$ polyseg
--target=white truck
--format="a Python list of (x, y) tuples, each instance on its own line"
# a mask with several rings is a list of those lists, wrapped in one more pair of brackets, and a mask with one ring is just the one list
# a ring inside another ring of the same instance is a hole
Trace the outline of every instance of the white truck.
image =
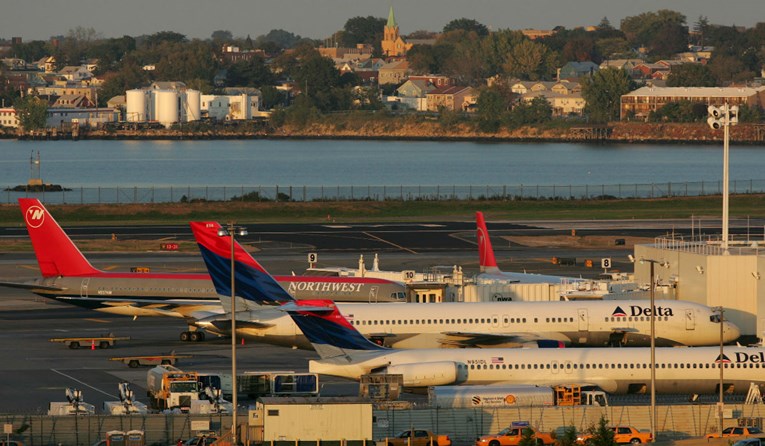
[(201, 385), (199, 381), (199, 375), (195, 372), (185, 372), (179, 369), (169, 365), (161, 365), (150, 369), (147, 373), (147, 395), (150, 399), (151, 405), (154, 409), (162, 410), (169, 409), (179, 409), (184, 412), (189, 412), (193, 401), (200, 400), (199, 396), (201, 389)]
[(582, 390), (577, 386), (558, 386), (553, 388), (528, 385), (469, 385), (467, 386), (431, 386), (428, 391), (430, 406), (438, 408), (476, 408), (483, 407), (490, 408), (540, 406), (558, 406), (581, 405), (608, 406), (607, 396), (604, 391), (592, 390)]

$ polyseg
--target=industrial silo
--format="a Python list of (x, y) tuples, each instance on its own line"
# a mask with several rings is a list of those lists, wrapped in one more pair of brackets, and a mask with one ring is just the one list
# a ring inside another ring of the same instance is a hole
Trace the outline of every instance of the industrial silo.
[(180, 108), (180, 97), (176, 91), (168, 90), (153, 90), (154, 100), (154, 106), (155, 120), (161, 124), (168, 128), (173, 124), (179, 122)]
[(201, 92), (197, 90), (187, 89), (185, 95), (186, 93), (185, 102), (185, 121), (195, 121), (200, 120), (201, 116)]
[(126, 120), (130, 122), (142, 122), (148, 120), (147, 113), (147, 92), (141, 89), (126, 90)]

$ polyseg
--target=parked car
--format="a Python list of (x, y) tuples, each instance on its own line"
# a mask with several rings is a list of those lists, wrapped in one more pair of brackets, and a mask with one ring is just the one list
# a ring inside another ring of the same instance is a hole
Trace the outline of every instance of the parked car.
[(718, 433), (711, 433), (706, 435), (705, 438), (735, 437), (745, 436), (745, 437), (765, 434), (760, 428), (743, 426), (744, 427), (731, 427), (725, 428), (722, 432), (722, 436)]
[[(608, 428), (614, 432), (614, 441), (619, 444), (638, 444), (652, 442), (653, 440), (652, 433), (648, 432), (641, 432), (633, 427), (627, 426), (613, 426)], [(590, 443), (593, 435), (590, 433), (589, 433), (578, 436), (577, 443), (586, 445)]]
[(524, 430), (528, 429), (532, 431), (532, 436), (538, 446), (547, 445), (553, 445), (555, 441), (550, 433), (540, 432), (529, 426), (513, 426), (504, 429), (497, 434), (481, 436), (475, 443), (476, 446), (517, 446), (520, 442), (523, 436)]
[(435, 434), (430, 431), (422, 429), (414, 429), (410, 430), (406, 430), (391, 438), (387, 438), (387, 446), (451, 446), (452, 442), (448, 435), (441, 435)]

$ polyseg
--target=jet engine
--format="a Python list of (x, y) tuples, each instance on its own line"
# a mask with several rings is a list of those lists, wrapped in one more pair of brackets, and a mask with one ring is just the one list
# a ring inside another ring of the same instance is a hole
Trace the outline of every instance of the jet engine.
[(403, 375), (403, 385), (406, 387), (417, 387), (434, 386), (456, 384), (464, 381), (467, 377), (467, 370), (461, 370), (457, 363), (449, 361), (444, 361), (440, 362), (436, 362), (416, 363), (393, 365), (387, 367), (386, 374), (399, 374)]

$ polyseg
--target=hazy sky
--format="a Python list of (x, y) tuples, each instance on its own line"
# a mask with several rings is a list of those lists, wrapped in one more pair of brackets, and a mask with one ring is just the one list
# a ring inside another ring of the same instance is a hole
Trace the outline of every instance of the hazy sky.
[(192, 38), (209, 38), (214, 30), (230, 30), (236, 38), (250, 35), (254, 38), (273, 29), (283, 29), (305, 37), (324, 38), (343, 27), (347, 19), (358, 16), (387, 17), (389, 7), (393, 5), (402, 35), (421, 29), (439, 31), (450, 20), (463, 17), (475, 19), (493, 29), (551, 28), (560, 24), (568, 28), (597, 24), (605, 15), (616, 28), (622, 18), (644, 12), (670, 9), (684, 13), (690, 26), (702, 15), (707, 16), (712, 24), (752, 26), (759, 21), (765, 21), (765, 0), (417, 0), (142, 0), (0, 0), (0, 37), (7, 39), (20, 35), (24, 41), (46, 39), (52, 35), (66, 35), (69, 30), (79, 26), (93, 28), (104, 37), (135, 36), (163, 31), (175, 31)]

